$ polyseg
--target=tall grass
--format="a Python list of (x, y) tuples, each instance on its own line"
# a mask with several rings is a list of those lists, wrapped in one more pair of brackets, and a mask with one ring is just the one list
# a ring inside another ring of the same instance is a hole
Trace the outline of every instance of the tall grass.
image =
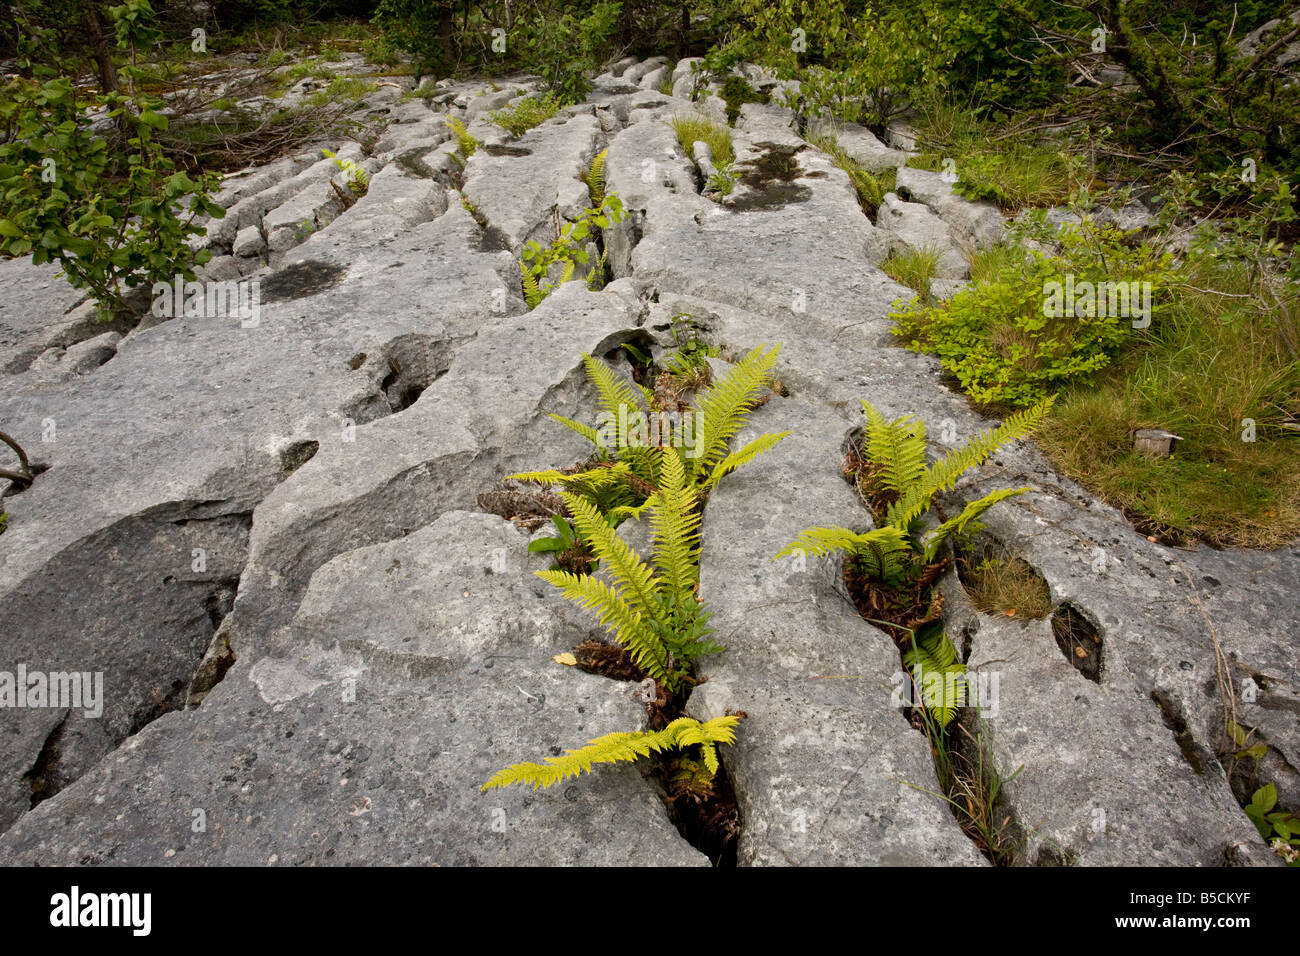
[(834, 163), (847, 173), (857, 195), (860, 206), (865, 214), (874, 221), (885, 195), (896, 188), (897, 169), (891, 167), (876, 174), (858, 164), (839, 144), (833, 136), (810, 136), (809, 141), (813, 146), (829, 155)]
[[(1241, 265), (1203, 259), (1190, 264), (1185, 283), (1171, 290), (1173, 308), (1151, 328), (1147, 346), (1129, 353), (1102, 376), (1095, 389), (1068, 389), (1038, 439), (1061, 470), (1123, 509), (1144, 531), (1174, 541), (1198, 538), (1219, 546), (1276, 547), (1300, 533), (1300, 360), (1291, 337), (1300, 291), (1263, 278)], [(1133, 452), (1132, 430), (1147, 427), (1162, 427), (1181, 437), (1170, 458), (1151, 460)]]
[(689, 113), (674, 115), (669, 122), (681, 146), (691, 160), (695, 161), (694, 143), (698, 141), (704, 141), (709, 147), (714, 165), (720, 169), (730, 165), (736, 159), (730, 131), (727, 127), (698, 114)]

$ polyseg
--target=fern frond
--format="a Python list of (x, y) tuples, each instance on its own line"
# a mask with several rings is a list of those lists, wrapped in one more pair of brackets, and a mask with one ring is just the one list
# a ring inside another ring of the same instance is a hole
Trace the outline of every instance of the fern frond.
[(861, 553), (870, 542), (886, 552), (910, 551), (908, 539), (901, 531), (889, 525), (863, 533), (856, 533), (840, 527), (804, 529), (794, 540), (775, 556), (774, 560), (797, 553), (818, 557), (838, 552)]
[(1009, 442), (1028, 435), (1040, 425), (1052, 403), (1050, 398), (1045, 402), (1011, 416), (996, 428), (983, 431), (958, 450), (938, 461), (926, 471), (923, 479), (916, 484), (901, 498), (890, 506), (887, 517), (888, 523), (901, 527), (909, 527), (927, 508), (934, 495), (952, 488), (963, 473), (981, 464), (1002, 446)]
[(571, 259), (565, 261), (561, 276), (556, 284), (557, 287), (569, 281), (575, 272), (576, 262)]
[(701, 436), (701, 453), (694, 463), (694, 473), (699, 473), (712, 467), (725, 456), (730, 438), (743, 427), (747, 419), (747, 409), (767, 382), (782, 345), (778, 345), (765, 353), (765, 345), (757, 346), (736, 365), (697, 397), (695, 404), (697, 433)]
[(605, 195), (605, 185), (604, 170), (608, 148), (593, 158), (588, 168), (579, 178), (587, 185), (592, 206), (599, 208), (604, 201)]
[(956, 714), (956, 709), (967, 704), (967, 690), (965, 681), (966, 665), (960, 662), (954, 645), (940, 626), (933, 626), (927, 632), (914, 635), (911, 646), (904, 651), (903, 662), (909, 669), (920, 699), (929, 715), (941, 729), (946, 728)]
[(447, 126), (451, 129), (458, 145), (458, 150), (466, 160), (473, 155), (479, 144), (478, 140), (470, 133), (464, 123), (456, 118), (450, 117), (445, 120)]
[(518, 473), (506, 476), (506, 480), (513, 480), (531, 483), (544, 484), (552, 484), (561, 483), (572, 476), (570, 476), (556, 470), (543, 470), (545, 471)]
[(715, 466), (713, 470), (701, 485), (702, 490), (707, 491), (713, 488), (720, 479), (767, 451), (790, 434), (790, 431), (780, 433), (765, 433), (742, 448), (730, 454)]
[(530, 763), (517, 764), (499, 771), (482, 786), (483, 790), (520, 783), (532, 785), (534, 789), (543, 789), (590, 770), (594, 764), (629, 762), (666, 750), (675, 743), (673, 736), (666, 729), (658, 732), (615, 732), (595, 739), (583, 748), (567, 751), (563, 756), (546, 758), (546, 764)]
[(734, 729), (739, 718), (730, 714), (701, 723), (690, 717), (678, 718), (660, 731), (618, 732), (598, 737), (581, 749), (567, 751), (563, 756), (546, 758), (546, 764), (522, 763), (499, 771), (483, 785), (482, 790), (522, 783), (532, 785), (534, 789), (545, 788), (590, 770), (595, 764), (628, 762), (668, 750), (700, 745), (704, 751), (704, 760), (712, 775), (717, 772), (716, 745), (721, 744), (732, 745), (735, 741)]
[(584, 424), (564, 417), (557, 414), (552, 414), (548, 417), (569, 428), (585, 438), (602, 451), (608, 450), (608, 446), (604, 436), (599, 429)]
[(1029, 488), (999, 489), (974, 502), (968, 503), (960, 514), (944, 522), (926, 536), (923, 554), (923, 564), (929, 564), (934, 560), (943, 544), (951, 534), (963, 532), (969, 523), (977, 519), (986, 511), (998, 502), (1025, 493)]
[(561, 492), (580, 537), (589, 544), (593, 552), (600, 560), (605, 571), (613, 581), (617, 591), (636, 613), (654, 618), (662, 616), (662, 605), (658, 598), (653, 571), (643, 562), (594, 505), (583, 497), (567, 492)]
[(630, 469), (626, 464), (620, 463), (607, 467), (599, 467), (572, 474), (568, 474), (555, 470), (519, 473), (507, 476), (507, 480), (512, 480), (540, 484), (559, 484), (572, 491), (587, 494), (593, 494), (611, 487), (624, 481)]
[(626, 407), (628, 416), (634, 411), (639, 412), (644, 411), (637, 390), (605, 363), (584, 352), (582, 358), (589, 380), (596, 389), (599, 403), (603, 411), (613, 417), (615, 421), (620, 421), (620, 409)]
[(654, 506), (651, 517), (655, 565), (669, 601), (676, 608), (680, 607), (685, 597), (693, 594), (698, 581), (698, 534), (701, 517), (696, 508), (696, 493), (687, 483), (681, 459), (669, 451), (661, 456), (663, 462), (659, 489), (652, 498)]
[(588, 610), (597, 611), (600, 622), (623, 647), (627, 648), (636, 663), (649, 676), (660, 681), (669, 681), (670, 662), (660, 640), (647, 625), (641, 614), (634, 610), (619, 592), (604, 581), (589, 575), (578, 575), (559, 570), (533, 572), (539, 577), (558, 588), (566, 598)]
[(536, 276), (522, 262), (520, 263), (522, 292), (527, 306), (531, 311), (543, 300), (544, 296), (539, 286)]
[(924, 423), (918, 419), (905, 417), (889, 422), (867, 401), (863, 399), (862, 404), (866, 420), (864, 439), (864, 450), (868, 459), (879, 468), (877, 478), (885, 488), (902, 497), (926, 474), (925, 452), (926, 448)]

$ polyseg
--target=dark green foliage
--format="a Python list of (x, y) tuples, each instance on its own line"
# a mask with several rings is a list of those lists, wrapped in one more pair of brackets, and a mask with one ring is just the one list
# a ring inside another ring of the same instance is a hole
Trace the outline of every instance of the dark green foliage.
[[(1055, 255), (1029, 254), (1006, 262), (990, 280), (972, 283), (943, 304), (930, 304), (916, 300), (894, 312), (895, 334), (906, 339), (912, 349), (934, 352), (966, 392), (979, 404), (1023, 408), (1055, 393), (1073, 379), (1085, 379), (1106, 367), (1123, 346), (1140, 335), (1145, 322), (1158, 321), (1173, 273), (1171, 257), (1145, 245), (1130, 247), (1116, 228), (1087, 225), (1081, 229), (1065, 229), (1060, 235), (1060, 252)], [(1118, 285), (1138, 282), (1139, 309), (1146, 300), (1152, 311), (1145, 319), (1132, 313), (1126, 297), (1122, 312), (1111, 310), (1107, 294), (1090, 303), (1079, 297), (1064, 301), (1070, 290), (1084, 290), (1084, 283)], [(1055, 287), (1059, 283), (1064, 314), (1046, 315)], [(1149, 283), (1149, 297), (1143, 300), (1141, 283)]]
[[(30, 255), (35, 263), (57, 261), (74, 287), (88, 289), (105, 310), (114, 314), (128, 310), (123, 286), (150, 285), (159, 280), (170, 282), (177, 272), (193, 281), (193, 267), (206, 261), (211, 253), (191, 250), (187, 239), (204, 231), (192, 221), (197, 215), (222, 216), (225, 212), (209, 200), (216, 176), (192, 178), (164, 156), (154, 136), (167, 128), (168, 120), (147, 102), (115, 93), (80, 101), (70, 80), (60, 77), (39, 82), (13, 78), (0, 97), (0, 125), (8, 132), (0, 148), (0, 252), (13, 256)], [(128, 138), (114, 150), (101, 134), (91, 133), (90, 105), (104, 105)]]
[(750, 83), (741, 76), (732, 74), (723, 81), (720, 97), (727, 103), (727, 115), (729, 124), (734, 124), (744, 103), (750, 102), (767, 103), (769, 97), (756, 91)]

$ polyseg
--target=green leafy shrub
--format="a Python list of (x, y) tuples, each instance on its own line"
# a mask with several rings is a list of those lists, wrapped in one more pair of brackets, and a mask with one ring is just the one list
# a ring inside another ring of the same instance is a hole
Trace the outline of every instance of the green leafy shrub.
[(715, 172), (709, 176), (704, 189), (722, 196), (728, 196), (732, 194), (739, 179), (733, 163), (717, 168)]
[[(1144, 244), (1129, 247), (1118, 229), (1086, 222), (1082, 228), (1066, 227), (1059, 232), (1060, 250), (1055, 256), (1032, 252), (1023, 263), (1009, 262), (990, 279), (967, 286), (945, 303), (934, 305), (915, 301), (894, 312), (895, 334), (908, 340), (909, 348), (935, 353), (964, 391), (981, 405), (1019, 407), (1031, 406), (1075, 379), (1085, 379), (1107, 366), (1116, 354), (1136, 337), (1134, 323), (1157, 323), (1167, 304), (1167, 285), (1176, 275), (1171, 255)], [(1137, 299), (1112, 295), (1123, 284)], [(1085, 293), (1090, 286), (1095, 295), (1090, 302)], [(1095, 294), (1101, 284), (1107, 295)]]
[(1251, 802), (1245, 806), (1245, 812), (1255, 825), (1262, 836), (1276, 852), (1286, 860), (1288, 866), (1300, 866), (1300, 816), (1276, 809), (1278, 796), (1275, 784), (1270, 783), (1254, 792)]
[[(777, 0), (747, 8), (724, 50), (713, 58), (715, 64), (737, 59), (751, 59), (773, 68), (782, 79), (797, 80), (801, 85), (792, 105), (811, 115), (831, 115), (850, 122), (860, 122), (878, 132), (893, 118), (908, 108), (917, 93), (935, 84), (945, 66), (934, 57), (925, 9), (892, 5), (848, 5), (835, 0)], [(804, 49), (791, 41), (795, 35), (802, 36)]]
[(522, 18), (516, 23), (514, 43), (521, 61), (545, 80), (551, 93), (564, 105), (581, 102), (593, 88), (590, 78), (598, 69), (612, 48), (622, 11), (622, 4), (601, 1), (584, 8), (563, 4), (537, 6), (529, 19)]
[[(602, 230), (622, 220), (625, 215), (621, 201), (616, 195), (606, 195), (598, 208), (588, 209), (580, 220), (563, 225), (559, 236), (546, 248), (534, 240), (529, 240), (524, 246), (520, 265), (522, 286), (526, 303), (531, 310), (556, 288), (572, 278), (577, 266), (590, 264), (590, 255), (585, 245), (598, 229)], [(598, 288), (603, 279), (605, 255), (602, 251), (597, 262), (593, 264), (587, 278), (588, 288)], [(558, 280), (553, 283), (547, 276), (555, 263), (562, 263), (562, 272)]]
[[(177, 272), (192, 282), (195, 268), (210, 258), (208, 250), (193, 251), (188, 239), (205, 231), (193, 221), (200, 216), (223, 217), (225, 212), (209, 198), (218, 178), (211, 174), (193, 178), (165, 156), (154, 135), (168, 126), (168, 120), (151, 105), (138, 105), (129, 97), (113, 93), (81, 104), (71, 80), (60, 77), (39, 82), (12, 77), (5, 85), (0, 100), (0, 127), (8, 132), (0, 147), (0, 252), (14, 256), (31, 255), (33, 263), (58, 262), (72, 286), (87, 289), (104, 310), (114, 314), (128, 311), (125, 288), (171, 280)], [(102, 105), (129, 136), (118, 151), (91, 129), (91, 105)]]
[(494, 123), (517, 137), (555, 115), (563, 106), (555, 94), (546, 94), (539, 96), (529, 96), (522, 99), (513, 106), (490, 112), (487, 117)]

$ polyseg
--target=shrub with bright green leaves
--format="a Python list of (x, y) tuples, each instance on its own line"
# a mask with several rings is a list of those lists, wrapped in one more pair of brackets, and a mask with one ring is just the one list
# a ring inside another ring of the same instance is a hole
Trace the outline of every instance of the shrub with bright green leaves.
[(1081, 228), (1067, 227), (1059, 233), (1060, 252), (1048, 256), (1034, 251), (1019, 261), (1007, 260), (988, 281), (972, 283), (943, 304), (929, 304), (916, 300), (894, 311), (895, 334), (908, 340), (908, 348), (937, 354), (943, 366), (978, 405), (1028, 408), (1075, 380), (1084, 380), (1106, 367), (1121, 349), (1137, 340), (1147, 322), (1158, 323), (1167, 303), (1161, 296), (1165, 286), (1177, 277), (1172, 256), (1145, 244), (1126, 246), (1121, 230), (1088, 222)]
[[(200, 216), (223, 217), (224, 211), (209, 199), (218, 178), (213, 174), (194, 179), (166, 158), (154, 134), (167, 129), (168, 119), (147, 104), (140, 107), (128, 97), (112, 93), (82, 104), (70, 79), (59, 77), (40, 82), (17, 78), (7, 81), (0, 97), (0, 127), (8, 132), (0, 147), (0, 252), (13, 256), (31, 255), (33, 263), (58, 262), (72, 286), (87, 290), (107, 313), (127, 312), (126, 288), (172, 280), (177, 273), (193, 281), (193, 268), (206, 262), (211, 253), (191, 249), (188, 239), (205, 231), (193, 221)], [(100, 105), (131, 134), (120, 150), (112, 149), (102, 135), (92, 132), (90, 106)]]
[[(586, 244), (598, 229), (604, 229), (622, 220), (625, 215), (621, 201), (616, 195), (606, 195), (598, 208), (587, 210), (582, 218), (563, 227), (560, 235), (546, 248), (534, 240), (527, 241), (522, 251), (521, 278), (524, 297), (529, 308), (534, 308), (557, 287), (572, 278), (577, 266), (592, 266), (587, 278), (588, 288), (598, 288), (603, 278), (605, 254), (601, 253), (597, 262), (592, 265)], [(548, 277), (551, 267), (558, 263), (562, 264), (562, 272), (557, 281), (552, 282)]]
[[(418, 75), (447, 76), (454, 72), (502, 73), (522, 68), (541, 76), (563, 106), (581, 101), (592, 88), (590, 78), (614, 50), (614, 37), (620, 22), (622, 4), (599, 1), (578, 3), (543, 0), (514, 8), (501, 0), (463, 5), (447, 0), (379, 0), (374, 17), (388, 46), (412, 56)], [(493, 32), (499, 29), (507, 31), (503, 36)]]

